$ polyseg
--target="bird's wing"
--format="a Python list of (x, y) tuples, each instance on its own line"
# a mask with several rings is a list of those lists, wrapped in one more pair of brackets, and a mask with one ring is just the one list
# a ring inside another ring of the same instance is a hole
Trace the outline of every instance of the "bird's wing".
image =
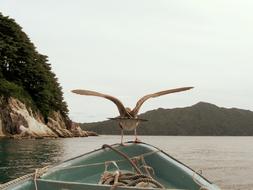
[(74, 90), (72, 90), (72, 92), (80, 95), (94, 96), (101, 97), (105, 98), (111, 101), (116, 104), (117, 107), (121, 116), (129, 115), (126, 110), (124, 106), (121, 101), (114, 97), (109, 95), (100, 93), (98, 92), (86, 90), (78, 89)]
[(160, 96), (168, 94), (173, 93), (179, 92), (192, 89), (194, 87), (183, 87), (181, 88), (171, 89), (163, 91), (157, 92), (158, 93), (149, 94), (141, 98), (137, 103), (135, 107), (131, 112), (131, 115), (137, 115), (140, 109), (140, 108), (144, 102), (150, 98), (154, 98)]

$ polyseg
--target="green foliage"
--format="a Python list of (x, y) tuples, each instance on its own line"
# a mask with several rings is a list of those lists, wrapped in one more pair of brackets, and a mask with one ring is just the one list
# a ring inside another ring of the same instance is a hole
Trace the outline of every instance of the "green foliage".
[(17, 85), (4, 79), (0, 79), (0, 94), (7, 98), (12, 97), (16, 98), (20, 100), (25, 103), (31, 107), (32, 107), (33, 103), (33, 101), (29, 94), (20, 86)]
[[(140, 118), (148, 119), (148, 122), (141, 123), (137, 130), (138, 134), (145, 135), (181, 135), (185, 136), (189, 135), (194, 136), (198, 136), (202, 135), (209, 136), (240, 136), (253, 135), (253, 112), (246, 110), (221, 108), (211, 104), (201, 102), (197, 104), (190, 107), (182, 108), (168, 109), (164, 109), (160, 108), (156, 110), (153, 110), (140, 115)], [(116, 121), (108, 121), (98, 122), (94, 123), (82, 124), (82, 128), (85, 130), (89, 130), (97, 132), (99, 134), (120, 134), (120, 129)], [(127, 131), (126, 134), (129, 134)], [(133, 134), (131, 131), (130, 134)]]
[(41, 111), (46, 119), (52, 111), (59, 111), (67, 118), (68, 111), (66, 103), (63, 100), (63, 93), (55, 75), (51, 70), (51, 67), (47, 60), (47, 56), (41, 54), (37, 52), (35, 47), (19, 25), (15, 23), (14, 20), (4, 16), (0, 12), (0, 79), (2, 80), (2, 84), (0, 87), (0, 95), (2, 94), (6, 96), (14, 96), (22, 101), (29, 99), (29, 102), (33, 102), (35, 107)]

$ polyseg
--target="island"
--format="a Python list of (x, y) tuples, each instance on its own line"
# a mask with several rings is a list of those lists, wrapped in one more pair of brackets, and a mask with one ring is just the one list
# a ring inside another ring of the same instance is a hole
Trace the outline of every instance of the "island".
[(63, 94), (62, 89), (55, 74), (53, 73), (47, 56), (39, 53), (36, 49), (35, 45), (31, 42), (29, 38), (19, 25), (12, 19), (0, 13), (0, 137), (25, 138), (64, 137), (82, 137), (91, 135), (95, 135), (95, 133), (82, 130), (78, 124), (74, 122), (72, 122), (68, 116), (68, 108), (66, 103), (63, 98)]
[[(148, 122), (142, 122), (137, 129), (139, 135), (156, 135), (195, 136), (253, 136), (253, 112), (249, 110), (245, 110), (236, 108), (228, 108), (220, 107), (210, 103), (204, 102), (200, 102), (188, 107), (168, 109), (161, 108), (154, 110), (149, 111), (140, 115), (140, 118), (148, 120)], [(113, 135), (120, 134), (120, 127), (118, 127), (118, 123), (110, 120), (105, 121), (89, 123), (82, 123), (81, 126), (84, 130), (91, 130), (96, 132), (99, 134)]]

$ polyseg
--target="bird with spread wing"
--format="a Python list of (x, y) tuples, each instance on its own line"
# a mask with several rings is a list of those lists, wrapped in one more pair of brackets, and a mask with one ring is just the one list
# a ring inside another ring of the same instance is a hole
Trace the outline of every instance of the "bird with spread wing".
[(140, 109), (143, 104), (146, 100), (168, 94), (184, 91), (192, 89), (194, 87), (181, 87), (183, 88), (178, 88), (161, 91), (159, 92), (146, 95), (139, 99), (134, 109), (130, 109), (130, 108), (124, 106), (120, 100), (110, 95), (104, 94), (97, 92), (88, 90), (84, 90), (80, 89), (72, 90), (72, 92), (80, 95), (93, 96), (101, 97), (109, 100), (113, 102), (117, 107), (120, 115), (117, 117), (113, 118), (109, 118), (109, 119), (118, 121), (121, 129), (121, 144), (123, 144), (123, 130), (125, 130), (129, 131), (134, 130), (135, 138), (135, 142), (139, 142), (137, 135), (136, 129), (140, 122), (144, 121), (148, 121), (147, 120), (139, 118), (138, 115)]

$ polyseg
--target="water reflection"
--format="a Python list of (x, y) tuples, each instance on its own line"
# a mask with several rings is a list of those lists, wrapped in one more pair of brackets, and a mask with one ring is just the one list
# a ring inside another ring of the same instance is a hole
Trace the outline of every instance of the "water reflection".
[(48, 140), (44, 139), (38, 140), (19, 140), (5, 139), (1, 139), (0, 142), (0, 182), (5, 182), (25, 174), (33, 172), (35, 168), (40, 168), (46, 165), (57, 162), (59, 161), (63, 153), (62, 144), (60, 140)]

